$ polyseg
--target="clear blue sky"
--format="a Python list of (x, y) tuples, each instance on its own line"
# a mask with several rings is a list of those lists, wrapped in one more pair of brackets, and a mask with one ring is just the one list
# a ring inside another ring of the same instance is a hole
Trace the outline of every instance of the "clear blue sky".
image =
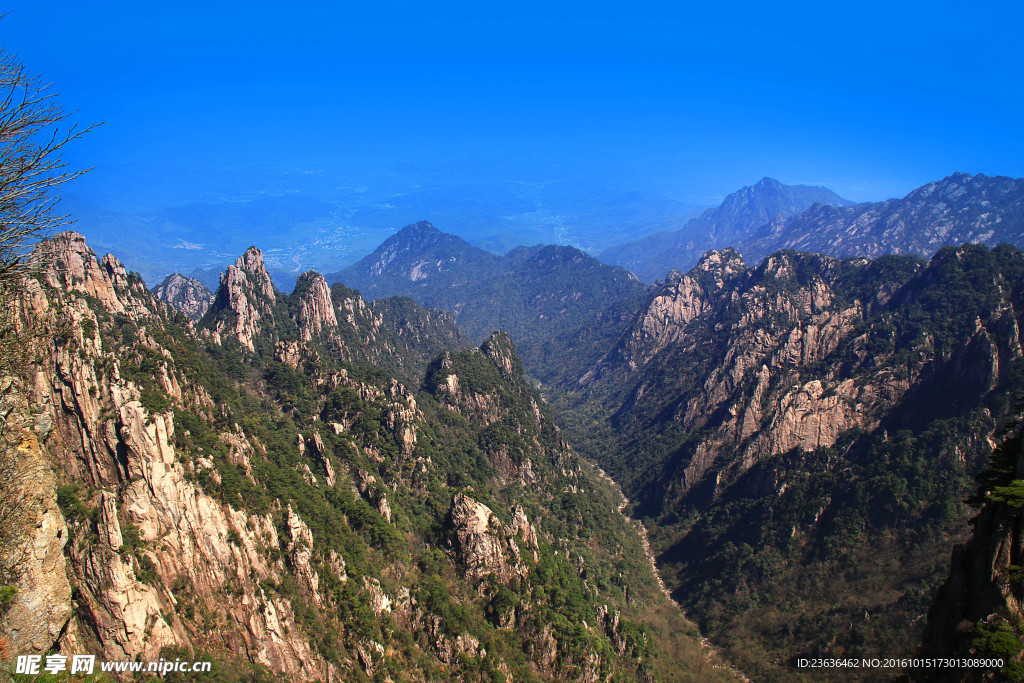
[(107, 122), (70, 151), (72, 163), (97, 167), (84, 191), (139, 191), (140, 178), (159, 177), (186, 202), (207, 176), (257, 168), (294, 173), (351, 173), (380, 164), (427, 173), (438, 165), (534, 180), (549, 177), (595, 179), (705, 203), (767, 175), (788, 183), (823, 184), (854, 200), (894, 197), (954, 171), (1024, 176), (1024, 11), (1020, 2), (875, 2), (529, 3), (519, 2), (233, 3), (9, 2), (0, 29), (1, 42), (52, 83), (79, 120)]

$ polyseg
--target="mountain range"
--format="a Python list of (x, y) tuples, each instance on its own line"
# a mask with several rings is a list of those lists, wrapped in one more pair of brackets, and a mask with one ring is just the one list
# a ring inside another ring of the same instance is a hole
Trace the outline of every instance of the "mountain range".
[(962, 504), (992, 450), (990, 441), (1012, 418), (1024, 375), (1019, 333), (1024, 290), (1024, 253), (1007, 245), (993, 250), (973, 245), (941, 249), (929, 263), (909, 255), (850, 260), (784, 251), (748, 267), (734, 249), (709, 253), (685, 276), (677, 272), (655, 291), (617, 342), (574, 386), (563, 386), (559, 411), (573, 441), (621, 484), (635, 514), (647, 523), (663, 575), (677, 598), (743, 670), (760, 679), (781, 675), (776, 667), (810, 656), (882, 657), (886, 651), (912, 652), (918, 644), (933, 591), (947, 574), (949, 549), (964, 537), (969, 512)]
[(3, 395), (7, 418), (0, 463), (32, 492), (16, 510), (15, 542), (32, 551), (0, 606), (5, 656), (37, 652), (92, 653), (102, 660), (196, 660), (213, 662), (216, 680), (627, 680), (735, 679), (661, 591), (639, 530), (620, 511), (622, 496), (606, 478), (576, 455), (526, 376), (508, 335), (498, 332), (471, 349), (449, 315), (402, 299), (373, 302), (310, 271), (289, 296), (274, 288), (259, 249), (250, 248), (224, 272), (213, 302), (198, 324), (161, 302), (112, 255), (97, 259), (80, 234), (65, 233), (42, 245), (52, 264), (27, 284), (16, 312), (44, 358), (31, 378), (6, 380)]
[(407, 226), (381, 244), (379, 248), (349, 268), (326, 276), (329, 282), (343, 282), (371, 299), (399, 295), (451, 312), (470, 337), (479, 341), (498, 329), (511, 333), (523, 358), (531, 368), (573, 368), (595, 358), (641, 301), (647, 288), (623, 268), (609, 266), (573, 247), (549, 245), (517, 248), (500, 257), (475, 247), (453, 235), (442, 233), (426, 221)]
[(672, 231), (661, 231), (634, 241), (614, 246), (600, 253), (599, 258), (606, 263), (625, 267), (647, 282), (662, 278), (670, 269), (689, 270), (706, 251), (729, 246), (745, 247), (761, 227), (780, 217), (788, 217), (801, 212), (818, 203), (836, 206), (849, 206), (854, 203), (843, 199), (827, 188), (801, 185), (788, 186), (766, 176), (753, 186), (745, 187), (727, 196), (718, 207), (708, 209), (679, 229)]
[(679, 230), (654, 234), (604, 251), (599, 257), (607, 263), (624, 266), (647, 282), (662, 278), (670, 269), (689, 270), (707, 250), (734, 247), (753, 263), (780, 249), (794, 249), (836, 256), (877, 256), (887, 254), (916, 254), (928, 258), (945, 244), (981, 243), (991, 247), (1004, 242), (1024, 247), (1024, 179), (955, 173), (940, 181), (929, 183), (898, 199), (857, 204), (842, 199), (825, 188), (784, 185), (768, 178), (728, 196), (718, 208), (708, 210)]
[[(1024, 395), (1024, 253), (1020, 249), (1020, 190), (1024, 180), (955, 174), (894, 201), (851, 206), (820, 188), (788, 188), (766, 178), (695, 222), (698, 238), (739, 243), (705, 251), (690, 267), (669, 268), (652, 286), (571, 246), (538, 245), (495, 255), (421, 221), (401, 229), (355, 265), (327, 275), (306, 271), (287, 294), (275, 286), (262, 251), (251, 246), (221, 273), (214, 293), (185, 276), (170, 276), (153, 293), (113, 255), (97, 259), (80, 234), (67, 233), (50, 242), (51, 265), (19, 291), (15, 329), (35, 336), (30, 371), (3, 384), (7, 423), (0, 458), (34, 486), (19, 534), (33, 553), (17, 585), (0, 592), (0, 618), (13, 652), (94, 651), (110, 658), (209, 657), (228, 680), (315, 679), (465, 680), (801, 680), (803, 658), (987, 657), (982, 667), (938, 672), (950, 680), (1024, 676), (1021, 541), (1020, 395)], [(900, 666), (841, 671), (837, 681), (920, 673)]]
[(640, 191), (554, 179), (523, 182), (488, 176), (487, 180), (464, 171), (411, 179), (403, 173), (379, 169), (363, 177), (327, 182), (314, 173), (244, 177), (231, 185), (236, 191), (190, 203), (114, 209), (73, 194), (65, 195), (60, 208), (93, 246), (119, 253), (124, 263), (153, 285), (174, 271), (200, 279), (211, 289), (216, 289), (218, 276), (250, 243), (273, 245), (264, 250), (268, 269), (280, 288), (290, 292), (299, 273), (311, 269), (329, 273), (356, 262), (402, 225), (426, 216), (479, 247), (501, 255), (518, 246), (548, 243), (571, 245), (592, 253), (635, 236), (682, 225), (705, 207)]

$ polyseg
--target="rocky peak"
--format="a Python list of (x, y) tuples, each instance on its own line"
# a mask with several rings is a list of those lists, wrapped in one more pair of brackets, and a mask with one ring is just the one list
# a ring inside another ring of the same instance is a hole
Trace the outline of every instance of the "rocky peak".
[(745, 187), (726, 197), (717, 209), (705, 216), (712, 234), (722, 238), (741, 237), (766, 224), (777, 216), (789, 216), (804, 210), (816, 202), (821, 202), (834, 205), (845, 205), (850, 203), (824, 187), (788, 186), (766, 176), (753, 186)]
[(212, 317), (212, 326), (218, 335), (234, 334), (247, 349), (254, 350), (253, 340), (262, 328), (261, 319), (272, 316), (273, 308), (277, 301), (273, 285), (266, 270), (261, 251), (255, 247), (250, 247), (241, 257), (222, 274), (217, 295), (207, 314)]
[(496, 331), (481, 345), (481, 351), (499, 367), (506, 378), (512, 378), (519, 363), (514, 344), (508, 334), (502, 331)]
[[(454, 495), (450, 514), (454, 537), (454, 545), (459, 558), (467, 567), (467, 578), (479, 580), (492, 573), (499, 582), (507, 582), (516, 577), (524, 577), (528, 571), (524, 565), (513, 532), (495, 516), (490, 508), (461, 493)], [(517, 530), (526, 535), (533, 531), (517, 525)], [(526, 523), (524, 514), (523, 520), (519, 525)]]
[(754, 185), (753, 188), (762, 190), (767, 189), (777, 189), (783, 187), (782, 183), (772, 178), (765, 176)]
[(145, 288), (140, 279), (130, 279), (122, 263), (112, 255), (108, 254), (100, 261), (79, 232), (65, 231), (47, 241), (41, 242), (34, 251), (34, 257), (47, 261), (52, 265), (44, 271), (47, 284), (59, 289), (79, 292), (94, 297), (112, 311), (138, 318), (152, 315), (146, 296), (141, 293)]
[(332, 302), (331, 291), (324, 277), (318, 273), (311, 271), (299, 276), (293, 296), (299, 297), (299, 306), (293, 317), (299, 330), (300, 335), (303, 341), (308, 341), (321, 332), (338, 327), (338, 322)]
[(410, 237), (423, 238), (436, 236), (442, 233), (428, 221), (422, 220), (404, 227), (399, 233), (406, 237)]
[(261, 250), (254, 246), (250, 246), (242, 256), (235, 262), (234, 267), (245, 272), (254, 292), (269, 300), (271, 304), (276, 302), (275, 292), (272, 282), (266, 269)]
[(199, 321), (214, 302), (214, 294), (199, 280), (176, 273), (167, 276), (162, 283), (153, 289), (153, 293), (158, 299), (167, 303), (184, 314), (195, 322)]
[(706, 253), (692, 270), (714, 274), (719, 281), (746, 270), (746, 266), (741, 255), (736, 249), (730, 247), (720, 250), (713, 250)]
[(669, 273), (664, 284), (656, 290), (646, 308), (638, 317), (632, 329), (627, 332), (626, 347), (620, 350), (620, 354), (632, 365), (642, 362), (651, 355), (677, 340), (684, 327), (714, 306), (718, 296), (727, 286), (728, 282), (737, 275), (746, 272), (746, 267), (739, 252), (731, 248), (707, 252), (685, 276), (674, 270)]

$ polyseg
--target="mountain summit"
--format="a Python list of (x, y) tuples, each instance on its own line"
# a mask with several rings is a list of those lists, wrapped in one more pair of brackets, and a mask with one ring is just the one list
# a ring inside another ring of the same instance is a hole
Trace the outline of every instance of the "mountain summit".
[(903, 253), (930, 256), (943, 246), (977, 242), (992, 247), (1003, 242), (1024, 246), (1024, 180), (1000, 176), (991, 177), (980, 174), (955, 173), (939, 181), (926, 184), (902, 198), (848, 207), (814, 205), (804, 212), (773, 223), (762, 237), (748, 249), (747, 258), (755, 257), (783, 247), (838, 256), (874, 256)]
[(720, 206), (690, 221), (682, 230), (657, 234), (604, 251), (601, 260), (627, 267), (643, 279), (661, 278), (671, 269), (685, 270), (693, 266), (703, 251), (731, 246), (739, 249), (748, 261), (755, 262), (780, 249), (792, 249), (841, 257), (856, 256), (876, 257), (886, 254), (916, 254), (928, 258), (945, 245), (975, 243), (993, 246), (1005, 242), (1024, 247), (1024, 179), (957, 173), (917, 188), (902, 198), (854, 205), (826, 189), (784, 185), (768, 178), (728, 196)]
[(696, 264), (701, 255), (712, 249), (733, 246), (756, 235), (758, 229), (775, 219), (794, 215), (817, 203), (840, 207), (853, 205), (825, 187), (799, 185), (791, 186), (765, 176), (754, 185), (745, 187), (727, 196), (717, 208), (709, 209), (677, 231), (656, 233), (636, 241), (613, 247), (603, 252), (600, 257), (604, 262), (625, 267), (647, 282), (662, 277), (671, 269), (687, 270)]
[(372, 299), (397, 295), (411, 297), (420, 304), (451, 311), (464, 331), (479, 343), (498, 328), (512, 335), (524, 359), (542, 379), (551, 371), (560, 374), (569, 365), (581, 363), (617, 334), (620, 325), (610, 322), (628, 320), (644, 297), (645, 287), (625, 269), (606, 265), (574, 247), (549, 245), (517, 248), (500, 257), (472, 246), (457, 236), (441, 232), (425, 220), (402, 228), (364, 259), (347, 269), (327, 276), (328, 281), (344, 283)]
[[(496, 268), (500, 258), (486, 251), (472, 246), (457, 236), (442, 232), (425, 220), (405, 227), (387, 239), (372, 253), (346, 269), (326, 276), (329, 282), (342, 282), (358, 288), (370, 299), (398, 293), (412, 295), (414, 291), (452, 288), (480, 280)], [(413, 291), (407, 291), (411, 284)]]

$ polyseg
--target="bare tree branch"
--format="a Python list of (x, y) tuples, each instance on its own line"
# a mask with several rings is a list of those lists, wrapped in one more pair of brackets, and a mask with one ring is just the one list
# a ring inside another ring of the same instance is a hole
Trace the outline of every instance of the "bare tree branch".
[(68, 222), (68, 217), (55, 211), (60, 197), (53, 192), (57, 187), (87, 171), (69, 169), (61, 154), (64, 147), (95, 127), (80, 128), (76, 124), (62, 130), (60, 126), (69, 116), (57, 102), (57, 97), (41, 79), (28, 73), (16, 56), (0, 47), (0, 289), (8, 287), (33, 269), (29, 257), (33, 243)]
[(21, 329), (16, 323), (21, 285), (39, 264), (33, 261), (32, 252), (39, 261), (41, 251), (31, 251), (36, 242), (69, 221), (55, 210), (60, 197), (54, 192), (60, 185), (84, 172), (70, 170), (62, 157), (63, 148), (92, 128), (61, 127), (69, 115), (58, 104), (56, 97), (41, 80), (28, 72), (14, 54), (0, 47), (0, 381), (9, 388), (0, 393), (0, 614), (20, 574), (24, 558), (22, 542), (34, 513), (27, 486), (37, 475), (17, 455), (18, 426), (9, 423), (13, 408), (8, 403), (19, 393), (11, 389), (17, 382), (10, 376), (23, 373), (35, 342), (44, 338), (47, 331), (33, 328)]

